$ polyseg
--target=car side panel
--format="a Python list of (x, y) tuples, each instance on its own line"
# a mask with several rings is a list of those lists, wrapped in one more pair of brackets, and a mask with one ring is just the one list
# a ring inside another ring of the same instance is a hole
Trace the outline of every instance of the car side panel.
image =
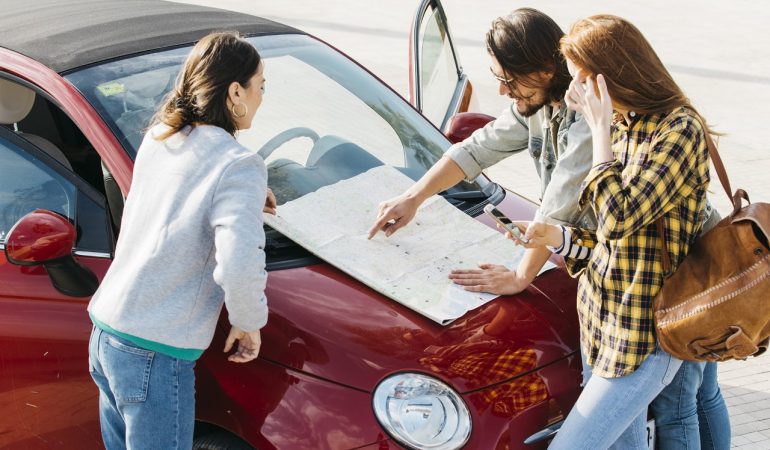
[(197, 393), (196, 416), (198, 420), (214, 424), (235, 434), (261, 450), (272, 449), (351, 449), (387, 439), (374, 417), (370, 394), (298, 372), (262, 358), (243, 364), (229, 362), (221, 350), (224, 346), (225, 330), (219, 327), (211, 347), (198, 362), (196, 373)]
[[(4, 254), (0, 253), (0, 449), (29, 449), (57, 447), (66, 448), (102, 448), (98, 419), (98, 391), (90, 377), (88, 369), (88, 342), (92, 325), (86, 311), (89, 298), (76, 298), (65, 296), (54, 289), (43, 266), (20, 267), (7, 263)], [(108, 267), (109, 259), (77, 257), (78, 261), (88, 267), (102, 279)]]
[[(102, 448), (98, 419), (98, 391), (88, 373), (88, 340), (92, 326), (86, 310), (89, 299), (68, 297), (55, 290), (43, 266), (23, 267), (10, 265), (2, 254), (0, 258), (0, 448)], [(19, 78), (43, 90), (64, 110), (86, 136), (110, 170), (125, 195), (128, 189), (133, 164), (102, 120), (80, 94), (56, 72), (29, 58), (0, 47), (0, 71)], [(78, 261), (92, 270), (101, 281), (111, 261), (105, 258), (77, 257)]]

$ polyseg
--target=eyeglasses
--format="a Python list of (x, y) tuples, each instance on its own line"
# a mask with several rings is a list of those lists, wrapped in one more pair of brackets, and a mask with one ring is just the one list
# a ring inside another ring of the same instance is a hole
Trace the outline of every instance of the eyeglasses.
[(506, 78), (497, 74), (490, 66), (490, 71), (495, 79), (500, 82), (505, 84), (508, 85), (512, 84), (515, 80), (512, 78)]
[(490, 66), (490, 71), (495, 79), (499, 82), (504, 84), (510, 92), (510, 94), (520, 99), (529, 99), (533, 97), (535, 93), (531, 93), (527, 96), (519, 91), (514, 78), (506, 78), (497, 74)]

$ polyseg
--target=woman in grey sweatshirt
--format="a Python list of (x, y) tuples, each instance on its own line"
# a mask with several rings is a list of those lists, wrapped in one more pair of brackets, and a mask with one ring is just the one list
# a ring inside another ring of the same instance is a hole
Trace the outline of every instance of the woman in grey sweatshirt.
[(267, 322), (267, 306), (264, 291), (266, 281), (262, 211), (275, 209), (275, 199), (266, 187), (266, 169), (260, 155), (240, 145), (234, 138), (235, 131), (248, 128), (262, 100), (264, 88), (264, 64), (254, 47), (234, 33), (215, 33), (202, 38), (189, 54), (175, 87), (160, 108), (139, 149), (135, 163), (131, 189), (126, 202), (114, 261), (87, 309), (95, 326), (90, 343), (90, 372), (100, 391), (100, 416), (102, 433), (106, 448), (192, 448), (194, 413), (194, 364), (210, 343), (224, 302), (232, 326), (224, 351), (239, 342), (229, 361), (246, 362), (257, 357), (261, 341), (259, 331)]

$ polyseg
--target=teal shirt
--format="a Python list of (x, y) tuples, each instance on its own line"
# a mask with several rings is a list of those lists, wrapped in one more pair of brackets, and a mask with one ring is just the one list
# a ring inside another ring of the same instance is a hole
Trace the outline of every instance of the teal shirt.
[(189, 361), (194, 361), (200, 358), (204, 350), (197, 349), (181, 348), (171, 346), (137, 337), (132, 335), (120, 332), (99, 321), (91, 313), (89, 315), (94, 325), (104, 331), (127, 340), (142, 348), (160, 353), (168, 356)]

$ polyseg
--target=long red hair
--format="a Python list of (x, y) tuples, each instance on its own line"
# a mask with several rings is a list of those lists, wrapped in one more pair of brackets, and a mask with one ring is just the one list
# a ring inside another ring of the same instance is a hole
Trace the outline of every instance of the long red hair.
[(637, 27), (624, 19), (613, 15), (596, 15), (577, 21), (561, 40), (560, 48), (564, 56), (593, 75), (603, 74), (611, 97), (614, 103), (624, 108), (641, 114), (669, 112), (679, 107), (686, 107), (698, 114), (704, 127), (706, 123), (674, 80), (650, 44)]

